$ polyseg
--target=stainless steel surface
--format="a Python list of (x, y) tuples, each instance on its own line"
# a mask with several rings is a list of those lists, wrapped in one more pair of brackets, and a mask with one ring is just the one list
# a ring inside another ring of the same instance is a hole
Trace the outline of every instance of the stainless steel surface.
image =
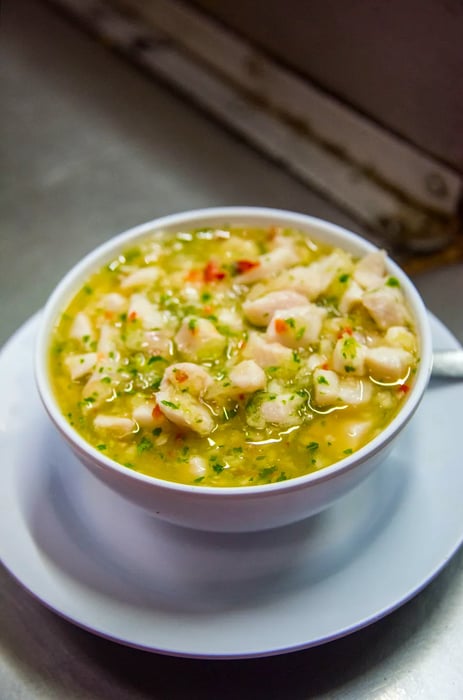
[(459, 351), (436, 351), (433, 355), (432, 377), (455, 379), (463, 379), (463, 351), (457, 350)]
[[(355, 224), (322, 200), (159, 85), (151, 82), (40, 3), (8, 0), (2, 5), (1, 84), (0, 292), (2, 301), (1, 332), (2, 342), (41, 305), (58, 279), (83, 253), (116, 232), (140, 222), (171, 211), (213, 204), (255, 203), (291, 208), (333, 219), (355, 229)], [(291, 655), (250, 661), (214, 662), (175, 659), (124, 648), (79, 629), (48, 611), (3, 570), (0, 575), (0, 613), (1, 619), (0, 698), (7, 700), (103, 700), (185, 698), (264, 698), (268, 700), (315, 698), (436, 699), (457, 700), (463, 696), (462, 648), (463, 642), (463, 555), (461, 551), (423, 592), (391, 615), (360, 632), (327, 645)], [(429, 305), (463, 341), (463, 322), (460, 301), (463, 296), (463, 265), (421, 275), (416, 281)]]

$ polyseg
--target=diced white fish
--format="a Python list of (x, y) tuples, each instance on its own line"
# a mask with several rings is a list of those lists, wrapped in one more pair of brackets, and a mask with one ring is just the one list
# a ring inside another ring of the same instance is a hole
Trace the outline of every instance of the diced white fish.
[(395, 381), (406, 377), (407, 372), (413, 363), (413, 358), (412, 354), (400, 347), (395, 347), (382, 346), (368, 349), (366, 355), (366, 364), (371, 375), (379, 381)]
[(312, 353), (309, 357), (305, 363), (305, 365), (310, 372), (313, 372), (317, 368), (323, 366), (327, 361), (327, 357), (321, 354), (317, 353)]
[(194, 397), (202, 397), (206, 392), (213, 380), (205, 368), (195, 363), (184, 362), (174, 364), (170, 366), (165, 370), (161, 384), (161, 390), (167, 390), (170, 386), (176, 391), (182, 392), (187, 391)]
[(267, 326), (276, 311), (282, 310), (299, 306), (307, 306), (309, 303), (306, 297), (293, 290), (282, 290), (269, 293), (257, 299), (247, 300), (243, 303), (242, 307), (245, 317), (252, 323), (259, 326)]
[(118, 313), (122, 313), (126, 311), (128, 307), (129, 302), (127, 297), (116, 292), (112, 292), (107, 294), (102, 297), (100, 305), (104, 310), (111, 312)]
[(333, 352), (332, 361), (333, 369), (340, 374), (347, 375), (361, 376), (365, 374), (365, 360), (367, 348), (356, 340), (354, 337), (348, 335), (341, 338), (337, 341)]
[(246, 393), (257, 391), (265, 388), (266, 384), (266, 375), (262, 368), (253, 360), (244, 360), (236, 365), (229, 373), (229, 379), (232, 384), (238, 391)]
[(160, 268), (153, 266), (143, 267), (130, 273), (120, 281), (120, 285), (121, 289), (130, 289), (144, 286), (148, 286), (157, 280), (161, 273)]
[(266, 332), (267, 339), (271, 342), (278, 342), (288, 347), (292, 348), (307, 347), (316, 342), (318, 342), (322, 326), (323, 320), (327, 314), (327, 310), (309, 303), (305, 306), (298, 306), (275, 312), (270, 322)]
[(368, 402), (371, 400), (373, 389), (371, 382), (360, 378), (352, 377), (341, 377), (339, 381), (338, 396), (341, 402), (348, 405), (360, 405)]
[(242, 353), (244, 357), (254, 360), (260, 367), (264, 368), (274, 366), (278, 367), (292, 361), (293, 357), (292, 351), (287, 347), (278, 342), (269, 342), (266, 337), (256, 332), (250, 332), (248, 341)]
[(198, 478), (206, 474), (207, 470), (207, 465), (206, 461), (203, 457), (197, 456), (192, 456), (189, 460), (189, 465), (190, 471), (194, 477)]
[(217, 317), (220, 324), (227, 327), (231, 330), (235, 332), (242, 331), (244, 326), (241, 316), (237, 311), (230, 308), (221, 308), (217, 313)]
[(320, 406), (332, 405), (337, 401), (339, 394), (339, 377), (335, 371), (318, 368), (313, 372), (313, 382), (316, 404)]
[(112, 381), (108, 382), (102, 381), (109, 376), (98, 373), (93, 373), (83, 388), (82, 393), (83, 404), (85, 409), (90, 411), (99, 408), (107, 401), (113, 397), (117, 384), (113, 384)]
[(109, 324), (103, 324), (100, 328), (100, 333), (97, 345), (97, 353), (101, 355), (107, 356), (111, 353), (115, 353), (117, 349), (118, 332), (117, 328), (114, 327)]
[(339, 303), (339, 309), (341, 313), (345, 314), (349, 312), (355, 305), (361, 303), (363, 296), (364, 291), (357, 282), (354, 280), (349, 283), (349, 284)]
[(291, 288), (305, 295), (312, 301), (325, 292), (332, 283), (337, 275), (347, 270), (351, 270), (352, 264), (350, 257), (344, 252), (339, 250), (335, 250), (330, 254), (317, 260), (306, 266), (297, 266), (282, 275), (282, 284)]
[(383, 250), (370, 252), (365, 256), (356, 264), (353, 275), (355, 282), (365, 289), (370, 290), (382, 286), (385, 280), (386, 272), (386, 252)]
[(65, 358), (65, 363), (70, 373), (71, 378), (73, 381), (81, 378), (93, 371), (97, 362), (97, 352), (90, 352), (81, 354), (71, 355)]
[(183, 394), (170, 388), (156, 393), (156, 401), (160, 409), (167, 419), (181, 428), (191, 430), (203, 436), (210, 434), (215, 429), (215, 423), (213, 418), (207, 407), (188, 393)]
[(83, 312), (78, 312), (75, 317), (69, 331), (69, 337), (80, 341), (84, 344), (86, 344), (95, 337), (93, 326), (87, 314)]
[(133, 408), (132, 415), (133, 420), (140, 426), (144, 428), (150, 428), (154, 427), (158, 423), (154, 417), (153, 412), (157, 404), (153, 401), (147, 401), (137, 405)]
[(165, 331), (145, 331), (143, 337), (141, 344), (141, 348), (151, 356), (157, 356), (168, 357), (172, 355), (173, 351), (173, 344), (169, 334)]
[(387, 344), (393, 347), (399, 347), (407, 351), (412, 353), (416, 352), (417, 346), (414, 334), (404, 326), (392, 326), (387, 329), (384, 339)]
[(264, 400), (260, 407), (260, 412), (263, 419), (266, 423), (273, 423), (285, 427), (289, 427), (294, 425), (298, 425), (302, 422), (302, 418), (298, 411), (304, 402), (304, 398), (295, 393), (282, 393), (269, 400)]
[(391, 326), (402, 326), (410, 321), (409, 313), (405, 307), (401, 291), (395, 288), (384, 286), (379, 289), (364, 294), (362, 300), (363, 305), (381, 330), (385, 330)]
[(213, 359), (221, 355), (227, 343), (226, 339), (215, 327), (212, 322), (207, 319), (192, 317), (188, 317), (183, 320), (180, 328), (175, 336), (175, 340), (178, 350), (189, 359), (194, 360), (200, 360)]
[(299, 258), (293, 247), (282, 246), (276, 248), (269, 252), (258, 257), (256, 261), (258, 264), (235, 278), (236, 283), (241, 284), (250, 284), (260, 280), (265, 279), (297, 263)]
[(136, 424), (132, 419), (125, 417), (113, 415), (107, 415), (99, 413), (95, 417), (93, 423), (95, 429), (99, 432), (110, 433), (112, 436), (121, 438), (134, 432), (136, 428)]
[(151, 303), (145, 295), (141, 293), (135, 293), (131, 295), (128, 311), (128, 318), (140, 321), (143, 327), (147, 330), (163, 328), (167, 322), (166, 314), (158, 309), (153, 303)]

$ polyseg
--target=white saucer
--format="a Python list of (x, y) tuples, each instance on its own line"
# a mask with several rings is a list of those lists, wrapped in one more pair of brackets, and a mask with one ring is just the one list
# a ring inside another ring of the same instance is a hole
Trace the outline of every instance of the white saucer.
[[(355, 491), (326, 512), (300, 524), (265, 533), (226, 535), (189, 531), (154, 520), (101, 485), (79, 465), (51, 425), (39, 401), (32, 376), (32, 357), (37, 321), (36, 316), (16, 333), (0, 354), (0, 422), (2, 487), (0, 491), (0, 555), (6, 567), (38, 599), (75, 624), (124, 644), (174, 655), (209, 658), (239, 658), (269, 655), (313, 646), (355, 631), (384, 616), (416, 594), (438, 573), (460, 546), (463, 538), (463, 473), (460, 442), (463, 384), (431, 384), (418, 412), (388, 462)], [(431, 321), (436, 348), (453, 348), (459, 344), (434, 317)]]

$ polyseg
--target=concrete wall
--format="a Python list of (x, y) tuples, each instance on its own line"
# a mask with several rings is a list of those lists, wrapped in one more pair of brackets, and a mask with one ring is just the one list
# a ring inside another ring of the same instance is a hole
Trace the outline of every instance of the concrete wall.
[(205, 10), (289, 66), (295, 69), (375, 120), (463, 172), (463, 0), (277, 0), (194, 0), (194, 4)]

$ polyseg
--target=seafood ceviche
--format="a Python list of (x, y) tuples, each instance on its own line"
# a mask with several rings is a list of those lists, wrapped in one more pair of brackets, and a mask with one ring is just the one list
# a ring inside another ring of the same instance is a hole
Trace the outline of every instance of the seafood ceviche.
[(323, 244), (296, 230), (273, 227), (259, 228), (227, 227), (153, 233), (115, 257), (90, 277), (57, 320), (50, 349), (50, 375), (63, 415), (85, 439), (104, 454), (131, 469), (169, 481), (208, 486), (248, 486), (286, 480), (321, 469), (341, 460), (367, 443), (388, 425), (406, 398), (419, 362), (419, 349), (413, 319), (397, 279), (387, 273), (385, 252), (375, 250), (359, 260), (344, 250)]

